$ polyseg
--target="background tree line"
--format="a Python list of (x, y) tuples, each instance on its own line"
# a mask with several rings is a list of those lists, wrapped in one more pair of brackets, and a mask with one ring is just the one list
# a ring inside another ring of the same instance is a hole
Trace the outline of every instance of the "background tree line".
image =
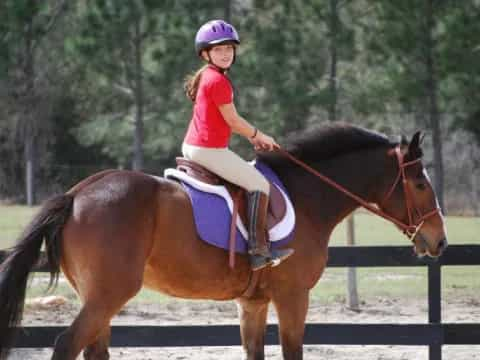
[[(442, 205), (450, 212), (477, 212), (478, 200), (480, 125), (480, 42), (477, 35), (480, 30), (480, 0), (405, 0), (398, 2), (386, 0), (230, 0), (161, 0), (92, 0), (87, 2), (71, 0), (5, 0), (0, 5), (0, 197), (31, 204), (55, 192), (63, 191), (80, 179), (106, 167), (130, 168), (160, 174), (180, 152), (180, 145), (191, 114), (191, 105), (182, 92), (185, 76), (198, 68), (200, 63), (193, 50), (194, 35), (200, 25), (212, 18), (227, 18), (238, 28), (242, 41), (236, 63), (230, 75), (235, 85), (237, 107), (244, 116), (280, 141), (289, 133), (324, 122), (342, 120), (394, 135), (409, 134), (419, 128), (426, 132), (426, 160)], [(253, 156), (249, 144), (236, 137), (231, 145), (247, 157)]]

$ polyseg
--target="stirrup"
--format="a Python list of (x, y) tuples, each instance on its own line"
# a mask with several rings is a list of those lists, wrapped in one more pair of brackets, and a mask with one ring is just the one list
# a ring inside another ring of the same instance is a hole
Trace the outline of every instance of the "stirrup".
[(252, 271), (257, 271), (266, 267), (272, 265), (272, 261), (271, 257), (266, 257), (262, 255), (258, 254), (250, 255), (249, 254), (250, 266)]
[(294, 253), (293, 249), (288, 248), (286, 249), (271, 249), (271, 266), (274, 267), (280, 265), (280, 263), (289, 257)]

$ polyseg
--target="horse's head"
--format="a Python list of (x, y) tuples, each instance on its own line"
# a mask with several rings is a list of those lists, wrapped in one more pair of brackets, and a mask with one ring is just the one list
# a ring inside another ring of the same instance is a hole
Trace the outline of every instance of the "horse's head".
[(429, 177), (421, 159), (422, 155), (421, 142), (421, 132), (416, 132), (410, 142), (402, 141), (401, 145), (388, 153), (395, 161), (395, 166), (398, 172), (395, 177), (380, 205), (383, 211), (402, 222), (406, 226), (400, 226), (405, 233), (410, 236), (414, 244), (415, 253), (420, 256), (427, 255), (434, 257), (439, 257), (447, 246), (446, 230), (443, 216)]

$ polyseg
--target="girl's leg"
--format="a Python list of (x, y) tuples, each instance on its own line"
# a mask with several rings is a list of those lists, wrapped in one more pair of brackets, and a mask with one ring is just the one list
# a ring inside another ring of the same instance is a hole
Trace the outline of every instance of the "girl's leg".
[(269, 183), (265, 178), (258, 170), (235, 153), (227, 148), (207, 148), (188, 145), (184, 144), (182, 148), (183, 153), (186, 158), (195, 162), (232, 183), (244, 188), (249, 192), (260, 191), (268, 195), (269, 193)]
[(227, 180), (241, 187), (245, 188), (248, 192), (248, 215), (249, 227), (248, 225), (249, 237), (248, 241), (250, 258), (252, 270), (258, 270), (271, 264), (277, 265), (293, 253), (292, 249), (283, 249), (270, 252), (267, 241), (267, 237), (266, 226), (270, 185), (263, 175), (250, 164), (233, 152), (227, 149), (216, 149), (196, 147), (192, 147), (184, 144), (183, 148), (184, 156), (194, 161)]

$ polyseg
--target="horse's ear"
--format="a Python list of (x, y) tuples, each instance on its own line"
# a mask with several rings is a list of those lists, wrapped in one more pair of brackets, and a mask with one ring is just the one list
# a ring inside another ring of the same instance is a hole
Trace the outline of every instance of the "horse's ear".
[(409, 142), (405, 135), (401, 135), (400, 146), (400, 150), (403, 155), (404, 155), (408, 152), (409, 146)]
[(426, 133), (422, 132), (421, 133), (420, 140), (419, 144), (422, 145), (426, 135)]
[(409, 145), (409, 152), (413, 152), (419, 148), (420, 146), (420, 144), (423, 139), (423, 137), (421, 131), (416, 131), (418, 132), (415, 132)]

